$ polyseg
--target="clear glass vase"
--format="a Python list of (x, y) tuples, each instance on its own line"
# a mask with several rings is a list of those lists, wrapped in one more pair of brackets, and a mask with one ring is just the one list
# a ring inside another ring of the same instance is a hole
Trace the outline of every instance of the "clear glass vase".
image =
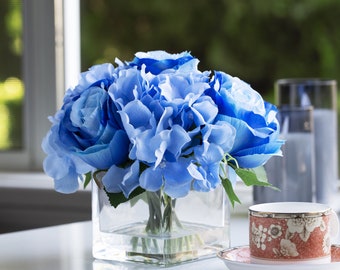
[(229, 222), (230, 216), (229, 202), (222, 186), (210, 192), (199, 192), (191, 191), (188, 196), (174, 200), (160, 192), (146, 192), (125, 203), (121, 204), (116, 208), (110, 205), (108, 198), (104, 190), (93, 184), (92, 199), (93, 245), (93, 256), (97, 259), (117, 261), (130, 261), (148, 263), (165, 266), (215, 256), (218, 251), (230, 246)]

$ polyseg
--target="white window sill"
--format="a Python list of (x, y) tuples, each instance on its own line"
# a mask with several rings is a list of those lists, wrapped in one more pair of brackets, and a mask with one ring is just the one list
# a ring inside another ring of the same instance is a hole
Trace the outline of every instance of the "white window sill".
[[(7, 172), (0, 172), (0, 188), (17, 188), (26, 189), (43, 189), (54, 190), (54, 184), (53, 179), (48, 176), (42, 172), (21, 172), (17, 173)], [(90, 184), (85, 190), (80, 187), (79, 191), (90, 191)]]
[(3, 187), (10, 188), (21, 188), (48, 189), (53, 189), (53, 180), (47, 176), (43, 173), (34, 172), (34, 173), (29, 172), (15, 173), (10, 172), (6, 173), (2, 172), (4, 173), (0, 173), (0, 187), (3, 188)]

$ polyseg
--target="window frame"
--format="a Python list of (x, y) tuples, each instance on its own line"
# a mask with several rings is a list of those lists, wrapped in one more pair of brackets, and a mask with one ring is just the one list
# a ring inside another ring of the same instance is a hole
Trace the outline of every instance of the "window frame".
[[(22, 5), (23, 27), (23, 44), (22, 71), (25, 90), (24, 100), (23, 104), (24, 108), (23, 139), (23, 149), (0, 152), (0, 170), (4, 172), (33, 171), (42, 172), (42, 165), (45, 155), (41, 148), (41, 143), (43, 138), (51, 126), (47, 116), (54, 115), (57, 109), (60, 108), (67, 83), (74, 82), (75, 74), (79, 74), (80, 68), (80, 11), (79, 0), (66, 1), (64, 0), (34, 0), (26, 1), (22, 0)], [(70, 48), (66, 48), (64, 44), (74, 44)], [(70, 37), (74, 40), (79, 42), (71, 42)], [(66, 61), (68, 65), (67, 70), (65, 66)], [(74, 14), (74, 18), (69, 16)], [(65, 25), (72, 26), (66, 28)], [(66, 77), (65, 74), (71, 74)]]

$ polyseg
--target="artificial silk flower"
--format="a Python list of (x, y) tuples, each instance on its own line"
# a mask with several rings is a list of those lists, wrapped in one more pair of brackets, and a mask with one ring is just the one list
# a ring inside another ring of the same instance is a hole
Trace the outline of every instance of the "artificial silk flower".
[[(83, 180), (85, 175), (93, 175), (100, 170), (106, 172), (102, 180), (105, 190), (113, 196), (123, 194), (127, 201), (136, 189), (143, 191), (157, 191), (161, 189), (170, 197), (175, 198), (186, 196), (191, 189), (206, 193), (222, 184), (233, 203), (238, 200), (225, 181), (235, 182), (235, 175), (241, 170), (249, 170), (247, 175), (254, 174), (251, 169), (264, 165), (270, 157), (281, 154), (280, 148), (283, 142), (278, 139), (279, 124), (276, 118), (277, 108), (268, 103), (248, 84), (237, 78), (220, 71), (199, 71), (198, 66), (199, 60), (187, 52), (172, 54), (162, 51), (139, 52), (131, 62), (116, 60), (117, 66), (109, 63), (95, 66), (81, 74), (78, 85), (66, 92), (63, 105), (51, 120), (52, 126), (41, 144), (47, 156), (44, 162), (44, 171), (54, 179), (56, 190), (67, 193), (77, 191), (79, 181)], [(256, 180), (253, 184), (270, 185), (267, 183)], [(221, 166), (229, 167), (229, 175)]]

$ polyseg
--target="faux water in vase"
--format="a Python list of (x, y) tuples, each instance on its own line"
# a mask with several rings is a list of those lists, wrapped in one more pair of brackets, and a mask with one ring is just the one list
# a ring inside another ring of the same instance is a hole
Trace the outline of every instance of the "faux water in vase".
[(160, 192), (145, 192), (131, 200), (120, 205), (116, 208), (111, 205), (107, 195), (103, 189), (99, 189), (96, 184), (93, 184), (92, 198), (93, 232), (93, 256), (98, 259), (117, 261), (130, 261), (148, 263), (166, 266), (188, 261), (206, 258), (213, 256), (220, 250), (230, 246), (229, 225), (230, 214), (228, 201), (222, 186), (210, 192), (199, 192), (191, 191), (188, 196), (174, 200)]

